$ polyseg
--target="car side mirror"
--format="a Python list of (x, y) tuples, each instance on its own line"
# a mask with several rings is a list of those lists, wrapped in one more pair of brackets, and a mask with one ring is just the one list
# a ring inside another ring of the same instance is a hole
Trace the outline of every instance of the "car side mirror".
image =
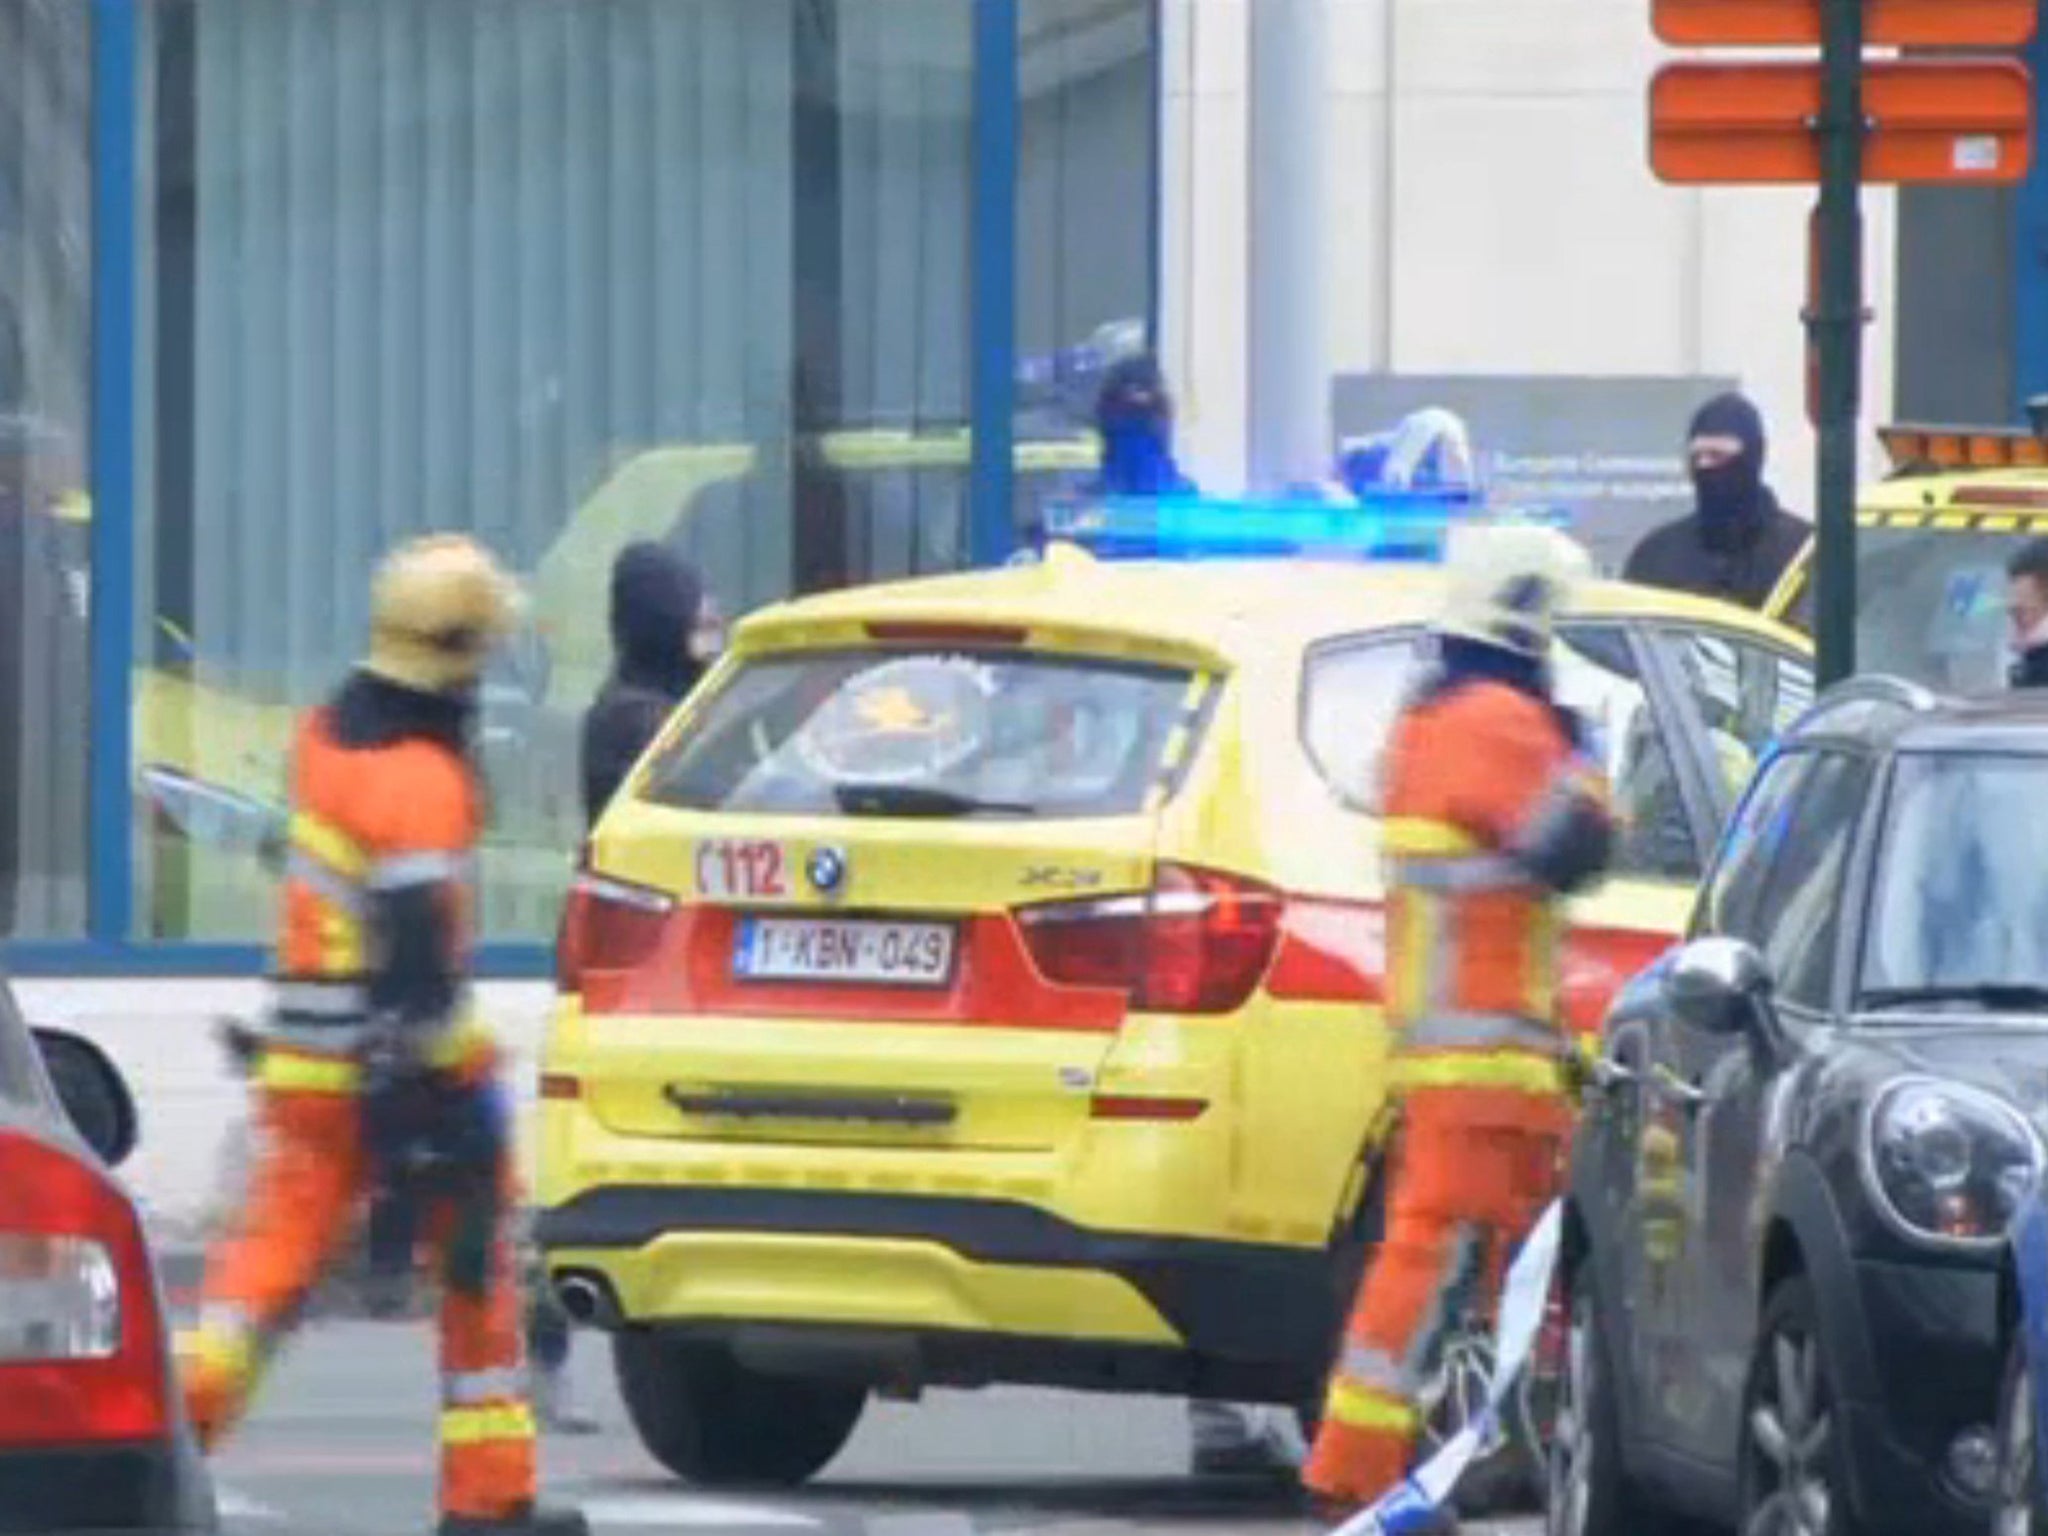
[(1673, 1013), (1684, 1023), (1707, 1034), (1729, 1036), (1747, 1033), (1761, 1037), (1767, 1029), (1772, 980), (1767, 962), (1752, 944), (1728, 937), (1707, 937), (1687, 943), (1675, 955), (1663, 981), (1664, 999)]
[(49, 1077), (61, 1103), (79, 1135), (109, 1167), (118, 1166), (131, 1154), (138, 1140), (138, 1120), (134, 1101), (124, 1078), (106, 1054), (91, 1041), (68, 1031), (35, 1025), (31, 1031)]

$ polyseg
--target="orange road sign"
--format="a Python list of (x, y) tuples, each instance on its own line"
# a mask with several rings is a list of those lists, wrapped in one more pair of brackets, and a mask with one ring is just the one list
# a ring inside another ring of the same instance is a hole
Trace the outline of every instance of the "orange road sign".
[[(2033, 81), (2025, 65), (2013, 60), (1866, 60), (1862, 75), (1863, 113), (1871, 125), (1864, 147), (1863, 180), (1869, 183), (2004, 183), (2024, 178), (2031, 158)], [(1650, 161), (1655, 176), (1669, 184), (1811, 184), (1820, 180), (1820, 155), (1816, 121), (1821, 105), (1821, 70), (1818, 62), (1684, 63), (1665, 65), (1653, 78), (1650, 95)]]
[[(2014, 50), (2029, 43), (2037, 28), (2036, 0), (1865, 0), (1863, 11), (1864, 41), (1870, 47), (1942, 47)], [(1653, 0), (1652, 20), (1656, 36), (1668, 45), (1683, 47), (1757, 46), (1813, 46), (1821, 42), (1821, 0)]]

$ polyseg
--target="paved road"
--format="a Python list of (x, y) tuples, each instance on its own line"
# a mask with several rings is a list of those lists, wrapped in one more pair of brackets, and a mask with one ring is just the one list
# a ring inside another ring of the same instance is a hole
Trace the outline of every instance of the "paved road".
[[(643, 1536), (714, 1531), (829, 1536), (970, 1536), (983, 1531), (1040, 1536), (1150, 1536), (1171, 1531), (1210, 1536), (1305, 1536), (1315, 1528), (1269, 1488), (1195, 1483), (1181, 1475), (1186, 1453), (1185, 1412), (1178, 1403), (1018, 1391), (935, 1395), (918, 1405), (877, 1405), (844, 1455), (812, 1490), (766, 1499), (716, 1497), (684, 1491), (641, 1451), (609, 1386), (607, 1352), (594, 1338), (579, 1342), (576, 1366), (585, 1401), (605, 1425), (597, 1437), (551, 1437), (544, 1446), (545, 1476), (556, 1496), (582, 1504), (600, 1536)], [(302, 1336), (278, 1365), (252, 1418), (223, 1454), (218, 1470), (230, 1536), (412, 1536), (431, 1528), (430, 1453), (434, 1391), (427, 1332), (394, 1324), (326, 1323)], [(1500, 1536), (1535, 1530), (1524, 1522), (1490, 1528)]]

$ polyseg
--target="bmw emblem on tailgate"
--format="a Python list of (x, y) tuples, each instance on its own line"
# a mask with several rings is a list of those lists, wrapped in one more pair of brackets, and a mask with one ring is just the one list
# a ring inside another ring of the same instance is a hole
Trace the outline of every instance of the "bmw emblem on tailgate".
[(846, 855), (839, 849), (828, 846), (813, 848), (808, 857), (806, 868), (807, 877), (816, 891), (823, 895), (832, 896), (840, 893), (846, 881), (848, 870)]

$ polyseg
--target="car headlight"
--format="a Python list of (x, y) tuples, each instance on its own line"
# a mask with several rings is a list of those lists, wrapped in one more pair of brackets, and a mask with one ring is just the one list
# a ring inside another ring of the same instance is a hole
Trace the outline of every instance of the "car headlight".
[(1969, 1244), (2000, 1240), (2014, 1216), (2035, 1191), (2043, 1169), (2043, 1144), (2030, 1123), (2018, 1110), (1993, 1094), (1934, 1079), (1906, 1078), (1887, 1085), (1871, 1103), (1863, 1149), (1866, 1178), (1878, 1208), (1900, 1231), (1917, 1240)]

